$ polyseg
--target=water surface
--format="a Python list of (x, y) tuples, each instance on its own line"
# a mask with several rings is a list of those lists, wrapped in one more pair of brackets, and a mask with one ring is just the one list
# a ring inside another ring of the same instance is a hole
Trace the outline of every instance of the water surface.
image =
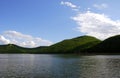
[(0, 78), (120, 78), (120, 56), (89, 56), (71, 55), (57, 55), (35, 54), (37, 55), (33, 54), (0, 54)]

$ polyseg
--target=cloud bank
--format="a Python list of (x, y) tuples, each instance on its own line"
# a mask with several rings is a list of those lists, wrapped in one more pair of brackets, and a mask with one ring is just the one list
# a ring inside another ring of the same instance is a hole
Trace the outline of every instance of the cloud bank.
[(119, 34), (120, 34), (120, 21), (116, 20), (113, 20), (106, 15), (92, 12), (86, 12), (84, 13), (80, 13), (73, 17), (72, 18), (78, 25), (77, 29), (81, 32), (87, 35), (95, 36), (96, 37), (100, 39), (105, 39), (111, 36), (113, 36)]
[(34, 37), (30, 35), (23, 34), (19, 32), (15, 31), (6, 31), (1, 34), (3, 35), (0, 35), (0, 44), (15, 44), (23, 47), (27, 47), (31, 48), (41, 46), (48, 46), (52, 44), (52, 42), (38, 37)]
[[(107, 15), (93, 12), (88, 11), (84, 12), (80, 12), (79, 10), (76, 15), (72, 17), (72, 20), (76, 22), (78, 26), (77, 25), (77, 30), (86, 35), (88, 35), (93, 36), (99, 39), (103, 40), (111, 36), (112, 36), (120, 34), (120, 21), (118, 20), (113, 20), (109, 17)], [(108, 8), (108, 4), (103, 3), (101, 4), (93, 4), (93, 8), (94, 7), (97, 9), (103, 9)], [(70, 5), (73, 5), (72, 4), (70, 1), (68, 6), (68, 3), (64, 2), (61, 2), (61, 4), (65, 5), (69, 7), (70, 7)], [(75, 8), (78, 6), (74, 5), (73, 6), (71, 6), (71, 8)], [(88, 10), (90, 10), (89, 8)]]

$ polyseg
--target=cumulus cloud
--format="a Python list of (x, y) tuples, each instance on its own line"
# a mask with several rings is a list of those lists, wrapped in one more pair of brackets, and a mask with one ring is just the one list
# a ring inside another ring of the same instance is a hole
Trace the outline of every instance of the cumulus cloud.
[(65, 5), (71, 8), (73, 9), (71, 10), (78, 11), (79, 11), (79, 7), (78, 6), (73, 4), (74, 3), (68, 2), (61, 1), (61, 5)]
[[(78, 11), (77, 15), (73, 16), (72, 19), (73, 20), (78, 24), (77, 30), (86, 35), (94, 36), (95, 37), (99, 39), (103, 40), (111, 36), (117, 35), (120, 34), (120, 20), (113, 20), (109, 17), (107, 15), (98, 13), (92, 12), (89, 11), (91, 8), (88, 8), (88, 11), (85, 12), (82, 12)], [(103, 3), (101, 4), (95, 4), (92, 6), (98, 9), (103, 9), (108, 7), (108, 4)], [(68, 6), (68, 3), (64, 2), (61, 2), (61, 4), (65, 5), (70, 7), (71, 4), (72, 6), (72, 4), (71, 2)], [(75, 8), (78, 6), (74, 6), (72, 7), (70, 8)]]
[(108, 7), (108, 5), (104, 3), (100, 4), (95, 4), (92, 6), (98, 9), (103, 9)]
[(13, 44), (14, 44), (24, 47), (29, 47), (29, 48), (41, 46), (47, 46), (52, 44), (52, 42), (38, 37), (34, 37), (30, 35), (23, 34), (19, 32), (15, 31), (5, 31), (5, 33), (4, 31), (2, 35), (0, 35), (0, 44), (10, 44), (8, 43)]
[(7, 44), (11, 42), (3, 36), (1, 35), (0, 35), (0, 43), (3, 44)]
[(111, 36), (115, 35), (120, 34), (120, 21), (116, 20), (113, 20), (106, 15), (105, 14), (101, 14), (92, 12), (86, 12), (84, 13), (80, 13), (73, 17), (72, 18), (78, 25), (77, 29), (81, 32), (88, 35), (94, 36), (100, 39), (105, 39)]

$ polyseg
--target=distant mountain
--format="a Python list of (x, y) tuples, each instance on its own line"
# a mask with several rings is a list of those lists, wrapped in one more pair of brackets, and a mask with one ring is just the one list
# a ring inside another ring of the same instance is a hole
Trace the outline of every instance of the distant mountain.
[(120, 35), (116, 35), (116, 36), (111, 37), (103, 41), (95, 46), (88, 49), (87, 48), (85, 52), (87, 52), (93, 54), (120, 54)]
[(8, 44), (6, 45), (0, 45), (0, 53), (24, 53), (26, 48), (21, 47), (13, 44)]
[(42, 49), (47, 47), (48, 46), (43, 46), (35, 48), (27, 48), (21, 47), (17, 45), (13, 44), (9, 44), (5, 45), (0, 45), (0, 53), (34, 53), (42, 51)]
[(100, 40), (90, 36), (80, 36), (82, 37), (78, 37), (71, 39), (67, 39), (57, 43), (46, 48), (39, 49), (38, 47), (39, 50), (37, 50), (38, 52), (36, 53), (77, 53), (77, 51), (81, 51), (85, 49), (89, 48), (101, 42)]
[(88, 36), (82, 36), (70, 39), (67, 39), (62, 41), (50, 46), (43, 46), (35, 48), (25, 48), (12, 44), (4, 45), (0, 45), (0, 53), (30, 53), (43, 54), (41, 53), (46, 54), (46, 53), (51, 54), (62, 54), (77, 53), (85, 55), (84, 54), (90, 55), (91, 53), (91, 55), (102, 54), (120, 54), (120, 35), (116, 35), (118, 36), (114, 36), (107, 39), (103, 41), (101, 41), (98, 39), (94, 37)]
[(0, 45), (0, 53), (39, 53), (37, 54), (46, 53), (50, 53), (48, 54), (53, 53), (61, 54), (64, 53), (62, 54), (71, 53), (78, 53), (79, 51), (82, 52), (82, 51), (87, 49), (101, 42), (100, 40), (90, 36), (82, 36), (80, 37), (73, 38), (71, 39), (67, 39), (62, 41), (50, 46), (43, 46), (35, 48), (25, 48), (12, 44), (4, 45)]

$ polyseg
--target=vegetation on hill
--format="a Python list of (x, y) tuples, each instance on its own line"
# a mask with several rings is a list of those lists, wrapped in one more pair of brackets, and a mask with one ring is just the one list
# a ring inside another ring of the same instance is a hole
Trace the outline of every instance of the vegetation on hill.
[[(65, 54), (63, 53), (74, 53), (78, 51), (81, 51), (90, 47), (95, 46), (93, 45), (100, 43), (98, 42), (102, 42), (101, 41), (93, 37), (89, 36), (82, 36), (80, 37), (79, 37), (71, 39), (64, 40), (60, 42), (50, 46), (43, 46), (35, 48), (26, 48), (20, 47), (16, 45), (12, 44), (4, 45), (0, 45), (0, 53), (39, 53), (37, 54), (42, 53), (59, 53), (57, 54), (61, 53)], [(75, 50), (76, 49), (78, 50)]]
[(20, 47), (16, 45), (12, 44), (9, 44), (5, 45), (0, 45), (0, 53), (24, 53), (27, 48)]
[(79, 37), (71, 39), (64, 40), (55, 44), (41, 50), (38, 50), (38, 53), (43, 53), (41, 52), (48, 53), (73, 53), (77, 52), (77, 50), (75, 51), (76, 50), (74, 49), (79, 47), (79, 51), (81, 51), (90, 47), (95, 46), (93, 45), (100, 43), (98, 42), (102, 42), (101, 41), (93, 37), (89, 36), (82, 36), (80, 37)]
[(116, 35), (116, 36), (111, 37), (103, 41), (95, 46), (88, 49), (87, 48), (85, 52), (86, 52), (94, 54), (120, 54), (120, 35)]
[(33, 53), (40, 54), (45, 53), (43, 54), (47, 53), (52, 54), (50, 53), (57, 54), (66, 54), (73, 53), (86, 54), (90, 55), (88, 54), (120, 54), (120, 35), (116, 35), (118, 36), (114, 36), (107, 39), (103, 41), (100, 41), (100, 40), (90, 36), (83, 36), (70, 39), (67, 39), (62, 41), (50, 46), (43, 46), (35, 48), (24, 48), (13, 44), (1, 45), (0, 46), (0, 53)]

